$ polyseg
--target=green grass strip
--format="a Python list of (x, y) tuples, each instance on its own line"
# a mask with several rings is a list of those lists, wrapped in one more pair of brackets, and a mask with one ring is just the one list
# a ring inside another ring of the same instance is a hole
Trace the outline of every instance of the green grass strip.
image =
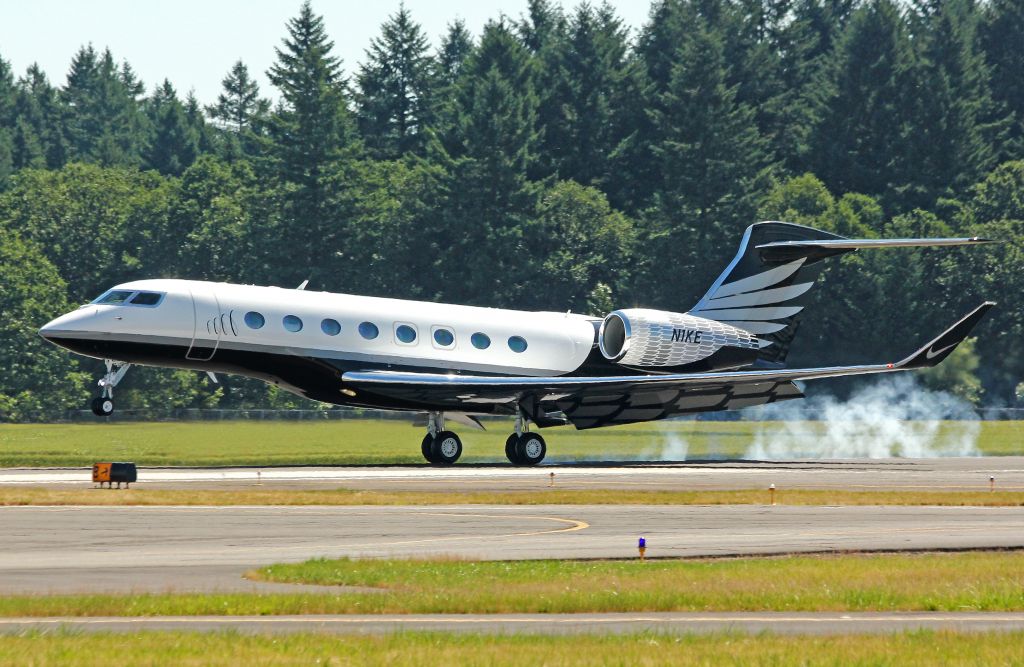
[(322, 593), (266, 594), (169, 594), (14, 596), (0, 598), (1, 616), (86, 616), (241, 615), (379, 613), (541, 613), (691, 611), (1024, 611), (1024, 554), (1017, 552), (973, 552), (905, 555), (853, 555), (660, 561), (527, 561), (485, 562), (453, 560), (320, 560), (264, 567), (249, 576), (272, 581), (367, 587), (374, 591), (339, 589)]
[[(16, 424), (0, 426), (0, 467), (25, 466), (88, 466), (99, 460), (129, 460), (141, 465), (288, 465), (421, 464), (422, 428), (413, 428), (410, 421), (354, 419), (334, 421), (306, 422), (244, 421), (202, 422), (59, 424)], [(549, 458), (569, 461), (592, 460), (658, 460), (686, 455), (689, 459), (741, 457), (758, 435), (767, 440), (781, 435), (797, 449), (804, 445), (813, 452), (826, 427), (823, 423), (733, 422), (678, 421), (628, 425), (579, 432), (570, 427), (544, 429)], [(977, 444), (981, 453), (988, 455), (1024, 455), (1024, 423), (1016, 421), (968, 423), (944, 421), (931, 439), (938, 447), (963, 441), (966, 430), (978, 429)], [(504, 441), (512, 427), (511, 422), (487, 422), (488, 432), (460, 430), (465, 446), (463, 462), (504, 462)], [(866, 433), (855, 437), (873, 437)]]

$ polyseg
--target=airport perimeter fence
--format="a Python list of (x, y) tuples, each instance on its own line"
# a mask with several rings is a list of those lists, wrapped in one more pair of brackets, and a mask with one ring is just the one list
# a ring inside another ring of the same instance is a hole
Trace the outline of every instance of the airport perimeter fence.
[[(417, 413), (384, 410), (351, 408), (307, 409), (181, 409), (118, 409), (110, 417), (96, 417), (90, 410), (71, 410), (56, 418), (52, 415), (26, 420), (64, 423), (117, 422), (223, 421), (326, 421), (360, 419), (410, 421), (418, 418)], [(756, 422), (765, 421), (823, 421), (829, 418), (825, 410), (803, 409), (797, 417), (781, 417), (773, 412), (753, 409), (704, 413), (673, 418), (679, 420), (711, 421), (715, 422), (732, 421)], [(978, 408), (960, 419), (977, 419), (985, 421), (1024, 420), (1024, 408)], [(505, 416), (480, 416), (481, 421), (510, 419)]]

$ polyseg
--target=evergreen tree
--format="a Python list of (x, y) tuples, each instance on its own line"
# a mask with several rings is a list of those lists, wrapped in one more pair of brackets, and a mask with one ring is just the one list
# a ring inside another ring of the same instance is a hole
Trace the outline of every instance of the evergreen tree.
[(46, 168), (46, 162), (42, 145), (40, 139), (31, 125), (24, 116), (19, 116), (15, 122), (11, 144), (11, 161), (14, 169), (29, 168)]
[(792, 173), (802, 173), (812, 168), (813, 132), (827, 107), (828, 98), (832, 91), (833, 83), (830, 79), (833, 50), (846, 25), (853, 10), (854, 0), (798, 0), (793, 4), (790, 21), (776, 30), (778, 37), (780, 92), (766, 103), (772, 107), (773, 115), (763, 129), (773, 146), (773, 153)]
[(10, 127), (14, 120), (15, 116), (15, 107), (17, 95), (13, 74), (9, 63), (0, 56), (0, 127)]
[(994, 98), (1005, 106), (1005, 110), (1013, 115), (1014, 122), (1006, 139), (999, 148), (1001, 159), (1024, 159), (1024, 51), (1021, 47), (1024, 42), (1024, 4), (1018, 0), (991, 0), (985, 4), (986, 9), (982, 31), (982, 40), (987, 60), (991, 68), (991, 89)]
[(91, 45), (80, 49), (75, 55), (61, 97), (69, 112), (66, 128), (71, 159), (98, 162), (105, 165), (138, 165), (145, 142), (145, 128), (138, 97), (141, 93), (141, 84), (127, 66), (119, 70), (109, 49), (99, 56)]
[(907, 202), (918, 207), (931, 207), (939, 196), (950, 196), (964, 191), (990, 169), (995, 159), (991, 138), (995, 127), (985, 120), (994, 117), (994, 106), (988, 87), (989, 72), (976, 39), (978, 16), (972, 0), (943, 0), (920, 17), (923, 29), (919, 39), (923, 44), (922, 62), (919, 67), (915, 118), (912, 130), (915, 175), (913, 188), (920, 194)]
[[(564, 105), (568, 93), (562, 55), (566, 49), (567, 31), (567, 21), (560, 7), (546, 0), (529, 0), (527, 17), (520, 21), (517, 28), (521, 42), (533, 56), (529, 74), (537, 97), (536, 124), (541, 142), (529, 177), (534, 180), (554, 176), (557, 172), (564, 147), (560, 140), (564, 139), (565, 112)], [(545, 137), (550, 127), (552, 136), (550, 141)]]
[[(663, 266), (681, 263), (692, 268), (691, 276), (695, 284), (709, 285), (729, 253), (721, 238), (732, 238), (752, 220), (759, 188), (758, 179), (769, 163), (764, 139), (759, 135), (751, 108), (736, 101), (736, 86), (727, 86), (724, 47), (721, 36), (698, 17), (677, 52), (670, 82), (653, 117), (661, 143), (653, 148), (664, 181), (658, 194), (658, 226), (664, 238), (657, 254)], [(665, 305), (680, 306), (667, 300), (680, 297), (673, 284), (670, 291), (663, 296)], [(663, 280), (653, 280), (655, 284), (667, 285)]]
[(58, 98), (57, 92), (49, 82), (45, 74), (34, 62), (18, 82), (19, 91), (16, 115), (27, 124), (26, 130), (27, 142), (37, 142), (47, 168), (59, 168), (67, 162), (67, 147), (64, 134), (64, 119), (65, 111)]
[(15, 159), (14, 137), (12, 136), (11, 129), (14, 122), (14, 108), (16, 97), (13, 76), (9, 63), (0, 58), (0, 191), (4, 188), (6, 181), (14, 169)]
[(477, 301), (491, 289), (497, 303), (511, 303), (522, 286), (516, 285), (513, 277), (521, 273), (522, 226), (534, 207), (537, 192), (526, 176), (535, 163), (537, 144), (536, 115), (537, 99), (532, 86), (530, 55), (503, 21), (485, 25), (479, 45), (466, 63), (457, 94), (457, 106), (449, 134), (444, 139), (445, 155), (440, 156), (449, 166), (451, 199), (447, 207), (452, 222), (446, 239), (451, 255), (461, 259), (442, 265), (449, 297), (459, 301)]
[(457, 83), (467, 60), (474, 49), (473, 39), (462, 20), (458, 20), (448, 25), (448, 32), (444, 35), (436, 56), (437, 69), (436, 71), (437, 81), (435, 93), (435, 125), (437, 135), (451, 135), (457, 106)]
[(435, 89), (435, 64), (429, 53), (429, 44), (420, 26), (412, 20), (411, 13), (403, 6), (382, 25), (381, 36), (373, 39), (367, 52), (367, 61), (359, 67), (356, 111), (361, 137), (370, 154), (379, 159), (393, 159), (410, 152), (422, 153), (426, 128), (432, 125)]
[(442, 83), (449, 86), (454, 84), (458, 78), (463, 66), (473, 49), (473, 39), (462, 20), (457, 20), (448, 25), (448, 31), (443, 38), (437, 55), (438, 73)]
[(330, 54), (334, 44), (328, 39), (322, 17), (315, 14), (308, 0), (301, 7), (299, 15), (288, 22), (283, 48), (276, 49), (277, 61), (268, 72), (271, 82), (280, 90), (282, 99), (269, 122), (270, 151), (276, 178), (284, 187), (287, 206), (285, 228), (271, 242), (286, 268), (283, 278), (297, 282), (308, 277), (306, 267), (323, 265), (326, 272), (330, 258), (321, 254), (332, 245), (330, 240), (339, 230), (333, 226), (328, 206), (328, 184), (337, 171), (345, 148), (352, 138), (351, 123), (346, 105), (340, 60)]
[(561, 39), (564, 33), (565, 21), (560, 5), (554, 4), (548, 0), (528, 0), (527, 16), (518, 23), (517, 27), (521, 40), (528, 50), (535, 55), (540, 53), (553, 42)]
[(611, 155), (629, 135), (623, 119), (623, 106), (628, 104), (626, 89), (631, 72), (628, 60), (627, 32), (609, 5), (596, 10), (583, 3), (570, 15), (566, 37), (555, 44), (551, 67), (555, 69), (556, 83), (548, 88), (549, 107), (555, 111), (543, 126), (543, 151), (554, 164), (554, 170), (560, 178), (574, 180), (584, 185), (606, 183), (612, 172)]
[(914, 166), (909, 158), (913, 151), (910, 123), (914, 109), (913, 97), (915, 60), (906, 25), (898, 7), (892, 0), (872, 0), (855, 12), (837, 47), (834, 91), (816, 128), (812, 142), (814, 171), (833, 192), (859, 192), (882, 197), (883, 204), (892, 212), (903, 209), (901, 195), (913, 181)]
[(212, 133), (213, 129), (207, 121), (202, 107), (193, 90), (190, 90), (183, 104), (186, 122), (197, 139), (198, 154), (214, 152), (215, 144)]
[(187, 119), (184, 108), (170, 82), (166, 79), (148, 102), (148, 110), (153, 133), (144, 156), (147, 168), (154, 169), (165, 175), (179, 176), (192, 164), (198, 153), (198, 135)]
[(692, 12), (688, 12), (683, 0), (655, 0), (651, 5), (649, 21), (643, 28), (638, 38), (636, 50), (645, 68), (645, 74), (651, 88), (648, 94), (653, 97), (663, 94), (668, 87), (678, 48), (684, 39), (687, 23), (693, 18)]
[(216, 104), (206, 107), (207, 114), (224, 127), (240, 134), (246, 130), (251, 130), (259, 118), (266, 116), (270, 108), (270, 101), (260, 97), (258, 82), (250, 76), (247, 66), (239, 59), (222, 81), (223, 90), (218, 96)]
[[(123, 61), (117, 76), (117, 79), (123, 87), (125, 94), (132, 99), (137, 100), (145, 94), (145, 85), (134, 72), (134, 70), (127, 61)], [(109, 54), (109, 50), (105, 53)]]

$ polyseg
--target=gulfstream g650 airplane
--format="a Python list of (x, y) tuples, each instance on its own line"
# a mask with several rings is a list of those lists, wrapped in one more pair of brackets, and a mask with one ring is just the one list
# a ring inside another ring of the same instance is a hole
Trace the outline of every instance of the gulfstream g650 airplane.
[(529, 428), (571, 423), (578, 429), (661, 419), (681, 414), (741, 408), (803, 397), (795, 381), (916, 369), (938, 364), (963, 340), (992, 304), (985, 302), (902, 361), (870, 365), (793, 369), (782, 368), (807, 294), (824, 259), (862, 248), (965, 245), (987, 242), (976, 238), (942, 239), (855, 240), (789, 223), (761, 222), (746, 229), (737, 255), (698, 303), (686, 314), (642, 309), (616, 310), (603, 318), (566, 313), (517, 311), (253, 286), (185, 280), (142, 280), (115, 286), (94, 301), (50, 322), (39, 331), (44, 338), (75, 352), (106, 360), (108, 368), (92, 410), (103, 417), (113, 411), (113, 389), (133, 363), (253, 376), (314, 400), (335, 404), (423, 412), (429, 415), (421, 452), (430, 463), (453, 464), (463, 452), (460, 437), (445, 428), (445, 420), (479, 426), (474, 415), (501, 414), (515, 417), (515, 431), (506, 442), (506, 456), (515, 465), (533, 465), (545, 458), (546, 442)]

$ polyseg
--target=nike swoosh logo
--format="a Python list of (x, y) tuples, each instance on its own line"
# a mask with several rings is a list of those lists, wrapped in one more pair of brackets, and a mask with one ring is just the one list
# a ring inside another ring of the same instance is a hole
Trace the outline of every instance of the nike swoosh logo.
[(926, 359), (930, 360), (940, 355), (944, 352), (956, 346), (959, 341), (958, 342), (939, 349), (940, 350), (934, 350), (933, 348), (929, 348), (926, 352)]

